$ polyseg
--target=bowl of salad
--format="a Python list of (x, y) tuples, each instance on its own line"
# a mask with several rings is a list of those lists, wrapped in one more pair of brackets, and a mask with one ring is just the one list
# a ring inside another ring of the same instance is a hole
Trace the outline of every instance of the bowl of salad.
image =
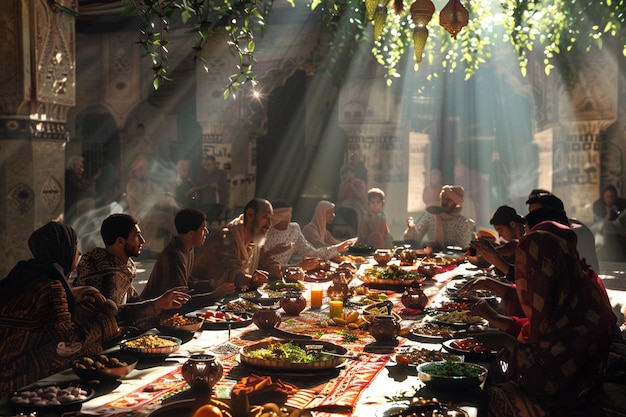
[(427, 362), (417, 365), (418, 377), (424, 384), (433, 389), (448, 390), (455, 390), (479, 387), (485, 380), (487, 376), (488, 370), (483, 366), (467, 362), (459, 362), (447, 360), (445, 361)]

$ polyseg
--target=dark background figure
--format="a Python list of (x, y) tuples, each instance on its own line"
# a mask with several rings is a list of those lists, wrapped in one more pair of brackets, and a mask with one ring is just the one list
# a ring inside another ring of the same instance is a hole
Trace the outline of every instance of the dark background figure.
[(626, 199), (618, 196), (617, 188), (613, 185), (609, 185), (603, 188), (600, 198), (594, 202), (592, 208), (594, 216), (594, 222), (599, 222), (603, 220), (608, 221), (614, 221), (626, 208)]
[(598, 255), (602, 260), (611, 261), (623, 261), (626, 257), (626, 214), (624, 214), (626, 207), (626, 199), (618, 196), (617, 188), (611, 184), (603, 188), (600, 198), (594, 202), (592, 207), (594, 218), (594, 224), (591, 226), (595, 234), (598, 248)]
[(218, 168), (215, 157), (211, 155), (205, 155), (203, 162), (203, 169), (197, 174), (194, 189), (197, 193), (198, 209), (202, 210), (207, 216), (207, 221), (210, 225), (212, 221), (217, 221), (221, 218), (226, 204), (228, 204), (229, 194), (229, 187), (227, 175), (223, 170)]
[(95, 181), (101, 176), (102, 172), (98, 169), (92, 177), (85, 178), (84, 174), (85, 170), (84, 159), (82, 156), (71, 156), (68, 161), (65, 173), (65, 214), (67, 223), (81, 215), (95, 208), (95, 202), (93, 194), (90, 192), (90, 188)]
[(176, 190), (175, 192), (177, 201), (182, 208), (197, 208), (197, 194), (194, 189), (194, 184), (191, 178), (191, 161), (183, 159), (179, 161), (176, 166), (177, 171), (176, 184)]

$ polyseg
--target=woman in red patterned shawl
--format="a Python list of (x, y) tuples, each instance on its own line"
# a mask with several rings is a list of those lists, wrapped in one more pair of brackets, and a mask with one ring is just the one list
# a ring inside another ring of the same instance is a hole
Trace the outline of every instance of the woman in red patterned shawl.
[(114, 303), (105, 299), (94, 287), (78, 287), (71, 289), (66, 278), (76, 267), (80, 253), (77, 247), (77, 236), (71, 227), (55, 222), (50, 222), (32, 233), (27, 243), (34, 257), (27, 261), (20, 261), (0, 283), (0, 400), (13, 391), (66, 368), (79, 356), (99, 353), (102, 349), (102, 342), (111, 339), (120, 332), (115, 318), (117, 309)]
[(596, 273), (581, 263), (576, 248), (576, 235), (570, 228), (553, 221), (544, 221), (533, 227), (530, 232), (520, 239), (515, 258), (515, 270), (517, 299), (525, 317), (505, 316), (498, 313), (483, 301), (477, 301), (472, 310), (489, 320), (491, 324), (502, 331), (475, 335), (477, 339), (493, 347), (503, 347), (499, 355), (508, 362), (510, 381), (487, 388), (490, 400), (489, 416), (601, 416), (602, 412), (589, 398), (600, 382), (605, 367), (616, 322), (606, 291)]

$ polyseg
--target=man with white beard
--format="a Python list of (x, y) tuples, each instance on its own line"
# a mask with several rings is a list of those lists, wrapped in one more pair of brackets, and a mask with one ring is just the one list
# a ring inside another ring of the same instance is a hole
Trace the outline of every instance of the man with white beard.
[(234, 283), (239, 290), (255, 289), (264, 284), (267, 280), (280, 279), (282, 275), (280, 265), (263, 247), (268, 232), (272, 224), (273, 208), (270, 202), (264, 199), (256, 198), (247, 203), (244, 209), (244, 213), (230, 222), (218, 233), (212, 233), (203, 246), (201, 246), (195, 256), (192, 272), (189, 283), (190, 287), (201, 292), (212, 291), (220, 285), (229, 282)]

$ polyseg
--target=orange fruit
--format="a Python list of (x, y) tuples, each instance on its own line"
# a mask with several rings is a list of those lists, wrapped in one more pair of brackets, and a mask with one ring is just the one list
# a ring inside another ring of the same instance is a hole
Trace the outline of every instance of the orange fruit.
[(211, 404), (207, 404), (198, 408), (193, 415), (193, 417), (223, 417), (223, 413), (221, 412), (220, 408), (215, 405)]

